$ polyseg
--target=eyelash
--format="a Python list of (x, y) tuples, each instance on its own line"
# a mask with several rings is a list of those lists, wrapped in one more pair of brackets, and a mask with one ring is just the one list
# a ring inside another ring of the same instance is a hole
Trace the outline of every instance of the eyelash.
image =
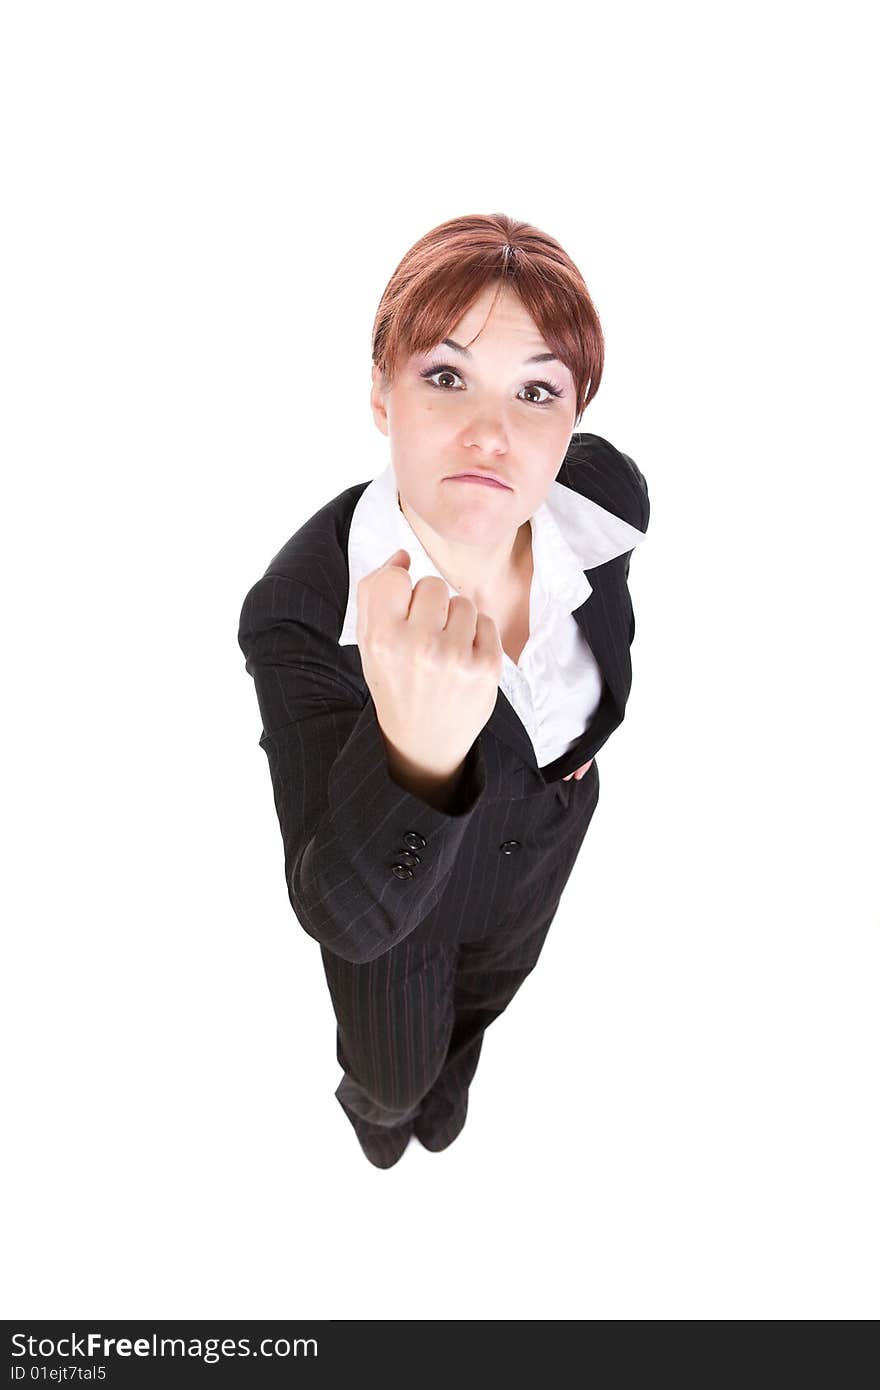
[[(550, 392), (550, 400), (525, 402), (539, 408), (544, 408), (552, 404), (557, 399), (562, 398), (563, 392), (552, 386), (548, 381), (534, 381), (524, 384), (528, 387), (537, 387)], [(441, 373), (448, 373), (461, 378), (460, 373), (446, 363), (436, 366), (430, 366), (420, 372), (420, 377), (428, 381), (432, 388), (443, 391), (453, 389), (440, 387), (430, 381), (430, 378)]]

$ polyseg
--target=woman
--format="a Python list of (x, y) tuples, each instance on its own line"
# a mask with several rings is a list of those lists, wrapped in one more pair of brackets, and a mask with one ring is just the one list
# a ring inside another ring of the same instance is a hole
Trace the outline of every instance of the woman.
[(486, 1027), (503, 1011), (536, 963), (599, 798), (597, 751), (622, 720), (630, 688), (634, 619), (627, 584), (631, 552), (647, 531), (649, 504), (645, 479), (631, 459), (599, 436), (571, 432), (601, 382), (604, 338), (581, 273), (554, 239), (530, 225), (499, 215), (452, 218), (421, 238), (402, 259), (384, 292), (374, 323), (371, 412), (390, 445), (390, 462), (376, 480), (353, 485), (326, 504), (291, 537), (244, 599), (238, 638), (259, 699), (291, 905), (303, 929), (318, 942), (337, 1021), (337, 1056), (344, 1073), (336, 1094), (368, 1159), (382, 1169), (397, 1163), (413, 1134), (434, 1152), (447, 1147), (461, 1131)]

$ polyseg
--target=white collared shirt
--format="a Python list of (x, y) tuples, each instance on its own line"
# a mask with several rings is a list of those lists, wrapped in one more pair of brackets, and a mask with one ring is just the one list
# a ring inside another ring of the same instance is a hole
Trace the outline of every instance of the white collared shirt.
[[(569, 750), (583, 736), (599, 704), (604, 679), (585, 636), (572, 615), (593, 591), (584, 572), (634, 548), (646, 535), (595, 502), (554, 480), (546, 497), (531, 517), (533, 570), (529, 612), (529, 636), (517, 663), (503, 652), (501, 687), (531, 737), (538, 766), (542, 768)], [(409, 574), (413, 585), (428, 574), (445, 580), (451, 598), (458, 592), (437, 569), (399, 507), (396, 476), (391, 463), (367, 485), (352, 514), (348, 545), (349, 597), (338, 644), (357, 644), (357, 584), (364, 575), (376, 569), (400, 546), (410, 554)]]

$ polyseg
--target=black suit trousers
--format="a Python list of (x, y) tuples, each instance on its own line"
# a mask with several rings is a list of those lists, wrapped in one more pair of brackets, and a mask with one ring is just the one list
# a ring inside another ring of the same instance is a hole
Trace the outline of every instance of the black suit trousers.
[[(598, 799), (598, 770), (595, 761), (581, 782), (557, 782), (519, 804), (520, 839), (496, 838), (509, 835), (509, 810), (474, 827), (472, 892), (462, 896), (460, 877), (456, 891), (440, 901), (431, 916), (392, 949), (364, 963), (351, 963), (322, 946), (322, 960), (337, 1022), (337, 1058), (345, 1073), (335, 1093), (366, 1155), (377, 1167), (390, 1167), (402, 1156), (413, 1132), (424, 1146), (435, 1151), (445, 1148), (458, 1136), (466, 1120), (470, 1086), (476, 1071), (486, 1028), (504, 1011), (537, 962)], [(523, 891), (516, 855), (534, 853), (535, 844), (543, 845), (530, 891)], [(513, 893), (504, 892), (505, 868)], [(486, 894), (486, 879), (491, 878), (492, 893)]]

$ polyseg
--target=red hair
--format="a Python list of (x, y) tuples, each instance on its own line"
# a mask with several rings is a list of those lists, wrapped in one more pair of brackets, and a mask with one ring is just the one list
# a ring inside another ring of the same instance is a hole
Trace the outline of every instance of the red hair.
[(517, 294), (552, 351), (571, 371), (575, 384), (578, 419), (599, 388), (604, 360), (604, 341), (599, 318), (580, 271), (555, 239), (530, 224), (499, 213), (466, 215), (443, 222), (417, 240), (396, 267), (383, 293), (373, 324), (372, 357), (390, 387), (398, 367), (409, 355), (426, 352), (446, 338), (486, 285), (497, 280), (499, 294), (505, 284)]

